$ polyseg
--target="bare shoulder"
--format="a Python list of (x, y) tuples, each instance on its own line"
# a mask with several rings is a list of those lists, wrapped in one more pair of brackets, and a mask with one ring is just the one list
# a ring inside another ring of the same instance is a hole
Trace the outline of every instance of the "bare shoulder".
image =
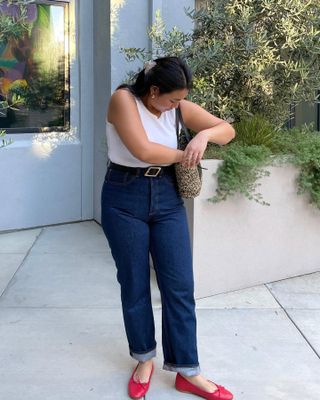
[(225, 121), (210, 113), (200, 106), (190, 101), (184, 99), (180, 102), (180, 106), (183, 119), (186, 126), (196, 132), (213, 127)]
[(114, 127), (116, 132), (119, 136), (124, 144), (128, 149), (136, 158), (141, 159), (141, 158), (149, 144), (147, 133), (145, 131), (140, 117), (136, 101), (134, 95), (128, 90), (124, 88), (116, 90), (111, 97), (108, 110), (107, 119)]
[(114, 117), (122, 114), (124, 109), (128, 112), (134, 112), (137, 108), (134, 96), (129, 90), (125, 88), (121, 88), (116, 90), (111, 96), (108, 108), (107, 115), (107, 120), (111, 123), (113, 123)]
[(130, 91), (129, 89), (125, 88), (122, 88), (115, 90), (111, 97), (111, 101), (130, 101), (134, 100), (134, 96)]

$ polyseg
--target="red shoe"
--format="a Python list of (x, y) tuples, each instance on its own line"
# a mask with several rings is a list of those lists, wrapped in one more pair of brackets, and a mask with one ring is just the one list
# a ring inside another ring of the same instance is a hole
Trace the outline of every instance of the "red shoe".
[(216, 385), (218, 389), (211, 393), (205, 391), (199, 388), (191, 383), (178, 373), (177, 374), (175, 384), (176, 389), (179, 391), (194, 394), (198, 396), (202, 397), (207, 400), (233, 400), (233, 395), (229, 391), (222, 386)]
[(149, 389), (151, 379), (154, 369), (154, 365), (152, 365), (152, 369), (149, 378), (148, 382), (144, 383), (140, 382), (136, 382), (133, 378), (136, 371), (139, 365), (139, 363), (134, 370), (128, 384), (128, 390), (129, 396), (133, 399), (139, 399), (145, 396), (145, 395)]

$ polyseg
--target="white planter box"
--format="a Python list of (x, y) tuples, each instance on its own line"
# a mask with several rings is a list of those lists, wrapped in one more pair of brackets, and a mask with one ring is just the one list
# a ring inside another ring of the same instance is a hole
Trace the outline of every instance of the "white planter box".
[(216, 179), (213, 175), (221, 161), (215, 160), (204, 160), (201, 165), (209, 169), (203, 171), (203, 186), (199, 197), (191, 200), (185, 200), (188, 215), (193, 254), (193, 259), (195, 279), (195, 294), (196, 298), (204, 297), (228, 291), (236, 290), (312, 272), (319, 271), (320, 267), (320, 210), (309, 204), (305, 196), (298, 196), (295, 182), (298, 172), (294, 166), (276, 167), (268, 167), (271, 175), (262, 179), (260, 190), (264, 198), (271, 206), (263, 206), (238, 195), (223, 202), (214, 204), (206, 200), (213, 195), (217, 186)]

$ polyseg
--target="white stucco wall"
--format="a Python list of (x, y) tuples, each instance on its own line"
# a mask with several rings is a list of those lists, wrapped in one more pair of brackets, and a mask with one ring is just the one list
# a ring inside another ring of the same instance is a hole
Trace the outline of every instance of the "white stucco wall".
[(191, 234), (193, 243), (193, 260), (195, 280), (195, 293), (197, 298), (211, 296), (216, 294), (245, 288), (291, 277), (319, 271), (320, 261), (320, 237), (319, 233), (320, 217), (320, 210), (309, 204), (307, 195), (297, 195), (297, 183), (298, 169), (290, 165), (281, 167), (269, 166), (270, 176), (264, 177), (258, 182), (262, 184), (258, 190), (271, 206), (263, 206), (240, 195), (236, 195), (215, 205), (207, 200), (213, 196), (218, 185), (215, 174), (221, 161), (215, 160), (204, 160), (201, 165), (208, 169), (203, 171), (203, 185), (199, 197), (186, 201)]

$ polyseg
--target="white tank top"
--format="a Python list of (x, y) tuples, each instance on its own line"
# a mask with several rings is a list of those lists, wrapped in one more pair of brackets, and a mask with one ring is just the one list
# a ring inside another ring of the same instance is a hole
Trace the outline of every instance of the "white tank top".
[[(135, 98), (142, 123), (145, 130), (150, 141), (164, 145), (173, 148), (177, 148), (177, 142), (175, 122), (175, 109), (170, 110), (162, 113), (159, 118), (148, 110), (140, 99)], [(108, 150), (108, 157), (112, 162), (126, 166), (137, 167), (146, 167), (150, 165), (157, 165), (155, 164), (146, 163), (133, 156), (125, 145), (124, 145), (113, 124), (107, 122), (106, 131)], [(167, 164), (156, 164), (159, 165), (169, 165)]]

